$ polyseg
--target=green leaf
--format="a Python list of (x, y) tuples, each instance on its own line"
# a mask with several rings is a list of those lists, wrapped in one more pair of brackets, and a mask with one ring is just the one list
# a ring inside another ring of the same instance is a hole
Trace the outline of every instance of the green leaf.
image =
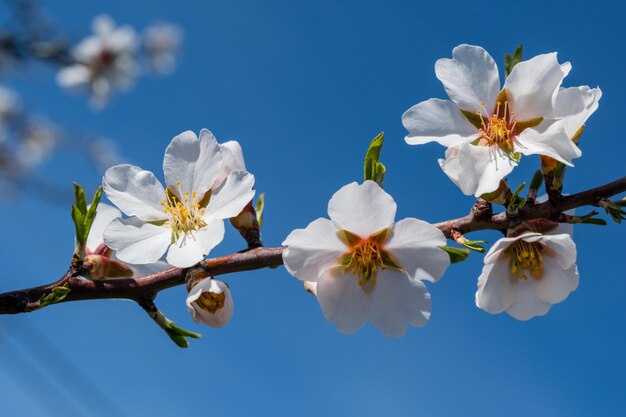
[(598, 218), (593, 217), (599, 214), (596, 210), (594, 210), (586, 215), (580, 216), (573, 216), (571, 220), (572, 223), (591, 224), (596, 225), (600, 225), (604, 226), (608, 224), (604, 219)]
[(259, 230), (262, 227), (263, 221), (264, 202), (265, 198), (265, 194), (261, 193), (258, 198), (255, 206), (255, 210), (257, 219), (257, 222), (259, 226)]
[(507, 208), (507, 212), (510, 214), (516, 213), (519, 208), (523, 207), (526, 203), (526, 199), (519, 195), (523, 190), (527, 184), (524, 182), (520, 184), (514, 192), (510, 200), (509, 206)]
[(371, 180), (382, 186), (386, 170), (385, 166), (381, 163), (379, 161), (381, 151), (384, 140), (384, 132), (380, 132), (371, 142), (366, 153), (364, 164), (364, 181)]
[(536, 193), (541, 187), (541, 186), (543, 182), (543, 175), (541, 171), (537, 170), (534, 174), (531, 180), (529, 188), (529, 193), (531, 189), (532, 190)]
[(522, 44), (519, 44), (512, 56), (506, 53), (505, 58), (505, 76), (508, 77), (512, 70), (515, 65), (522, 61)]
[(41, 297), (38, 302), (41, 308), (51, 304), (57, 303), (63, 300), (68, 295), (71, 290), (67, 287), (67, 283), (62, 286), (53, 287), (50, 293)]
[(488, 244), (488, 242), (481, 240), (466, 240), (461, 244), (465, 247), (469, 249), (477, 252), (484, 253), (486, 249), (480, 244)]
[(470, 250), (468, 249), (455, 248), (447, 246), (440, 246), (441, 249), (445, 251), (449, 255), (451, 263), (457, 263), (466, 260), (470, 253)]
[(74, 189), (75, 203), (75, 204), (80, 213), (84, 215), (87, 211), (87, 206), (86, 199), (83, 188), (77, 183), (75, 181), (73, 184)]
[(72, 209), (71, 213), (75, 226), (76, 235), (76, 239), (77, 243), (83, 243), (86, 239), (84, 232), (84, 219), (83, 215), (80, 210), (76, 205), (72, 205)]
[(103, 190), (102, 184), (96, 191), (93, 198), (90, 206), (89, 207), (85, 216), (84, 222), (85, 234), (85, 239), (89, 234), (90, 230), (96, 215), (97, 209)]

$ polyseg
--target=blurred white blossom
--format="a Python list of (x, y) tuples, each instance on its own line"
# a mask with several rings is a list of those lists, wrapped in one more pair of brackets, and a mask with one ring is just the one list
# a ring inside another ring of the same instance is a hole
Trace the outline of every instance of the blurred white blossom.
[(144, 48), (149, 66), (153, 71), (163, 74), (171, 73), (175, 69), (178, 51), (183, 38), (183, 32), (181, 28), (175, 25), (167, 23), (158, 23), (148, 27), (144, 33)]
[(138, 72), (136, 60), (134, 54), (138, 46), (138, 38), (133, 28), (126, 26), (116, 27), (114, 22), (108, 15), (98, 15), (92, 23), (94, 35), (87, 37), (72, 49), (72, 55), (76, 63), (60, 70), (56, 78), (60, 85), (69, 89), (87, 89), (90, 93), (92, 105), (98, 108), (106, 104), (114, 89), (125, 91), (132, 87)]

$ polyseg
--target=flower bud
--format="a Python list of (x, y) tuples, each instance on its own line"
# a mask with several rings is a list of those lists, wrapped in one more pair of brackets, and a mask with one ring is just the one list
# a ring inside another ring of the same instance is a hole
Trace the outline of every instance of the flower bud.
[(212, 327), (217, 328), (226, 324), (230, 319), (233, 313), (234, 305), (228, 285), (221, 281), (210, 278), (205, 278), (193, 286), (189, 292), (186, 300), (186, 304), (189, 312), (193, 319), (197, 323), (202, 322)]
[(96, 280), (112, 278), (129, 278), (133, 276), (133, 270), (125, 264), (117, 260), (109, 258), (103, 255), (92, 254), (87, 256), (83, 259), (82, 268), (89, 279)]

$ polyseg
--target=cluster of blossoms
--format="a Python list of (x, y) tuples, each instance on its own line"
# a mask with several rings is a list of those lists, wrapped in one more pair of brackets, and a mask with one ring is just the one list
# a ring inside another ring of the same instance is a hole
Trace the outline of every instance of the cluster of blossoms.
[[(554, 52), (515, 64), (501, 89), (497, 66), (485, 49), (465, 44), (453, 49), (453, 58), (438, 60), (435, 69), (451, 100), (432, 99), (415, 105), (404, 114), (403, 122), (409, 133), (405, 139), (410, 145), (436, 141), (448, 148), (439, 165), (464, 193), (487, 199), (503, 185), (503, 180), (521, 160), (521, 155), (536, 155), (567, 165), (582, 154), (576, 143), (589, 116), (597, 109), (601, 91), (587, 87), (561, 88), (562, 82), (572, 65), (559, 63)], [(325, 318), (346, 334), (359, 330), (367, 321), (390, 337), (402, 337), (409, 326), (424, 327), (431, 314), (431, 298), (424, 281), (437, 283), (451, 263), (446, 235), (437, 227), (414, 217), (396, 221), (396, 202), (382, 189), (380, 172), (368, 179), (366, 158), (366, 179), (362, 184), (350, 183), (335, 193), (328, 203), (328, 217), (312, 221), (306, 228), (292, 231), (284, 241), (283, 262), (288, 272), (303, 282), (306, 289), (316, 296)], [(221, 144), (204, 128), (198, 136), (189, 130), (175, 137), (166, 149), (163, 165), (165, 186), (150, 172), (131, 165), (118, 165), (108, 169), (103, 178), (104, 193), (122, 212), (102, 204), (91, 232), (84, 261), (90, 279), (136, 276), (142, 268), (155, 272), (170, 266), (189, 268), (201, 261), (224, 238), (224, 219), (230, 219), (241, 230), (246, 221), (233, 221), (246, 213), (254, 195), (254, 176), (246, 171), (240, 145), (232, 141)], [(551, 306), (564, 300), (578, 285), (576, 247), (572, 237), (572, 225), (545, 221), (539, 226), (531, 221), (512, 227), (486, 254), (476, 293), (476, 306), (492, 314), (506, 312), (520, 321), (545, 314)], [(187, 308), (195, 321), (218, 327), (229, 321), (233, 311), (233, 300), (228, 285), (211, 277), (194, 279), (188, 276)]]
[(107, 15), (99, 15), (93, 21), (93, 35), (82, 40), (71, 51), (72, 63), (60, 69), (57, 75), (57, 81), (62, 87), (72, 90), (87, 90), (90, 95), (92, 107), (100, 108), (106, 104), (114, 90), (127, 91), (132, 87), (141, 70), (140, 65), (141, 54), (145, 57), (148, 69), (158, 73), (169, 73), (176, 67), (176, 54), (182, 39), (182, 29), (170, 24), (161, 23), (148, 27), (142, 37), (130, 26), (116, 26), (113, 20)]

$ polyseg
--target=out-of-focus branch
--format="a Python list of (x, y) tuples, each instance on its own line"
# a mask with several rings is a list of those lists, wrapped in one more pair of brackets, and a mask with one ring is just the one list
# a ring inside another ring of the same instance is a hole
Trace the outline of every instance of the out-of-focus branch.
[[(93, 281), (79, 277), (77, 272), (69, 271), (58, 281), (43, 286), (8, 292), (0, 295), (0, 314), (13, 314), (33, 311), (40, 307), (39, 300), (50, 294), (55, 287), (66, 286), (70, 290), (60, 302), (94, 299), (129, 299), (141, 303), (156, 296), (158, 292), (184, 283), (187, 275), (191, 270), (195, 276), (214, 276), (282, 265), (282, 253), (285, 247), (267, 248), (260, 247), (243, 252), (205, 260), (192, 268), (173, 268), (154, 274), (132, 279)], [(597, 206), (601, 200), (626, 191), (626, 176), (610, 183), (578, 193), (560, 198), (556, 203), (551, 201), (522, 207), (515, 218), (508, 217), (506, 212), (493, 214), (491, 204), (483, 200), (479, 199), (467, 216), (435, 224), (449, 239), (453, 232), (463, 234), (480, 230), (497, 230), (504, 233), (512, 225), (535, 219), (544, 219), (560, 222), (567, 222), (564, 211), (583, 206)]]

